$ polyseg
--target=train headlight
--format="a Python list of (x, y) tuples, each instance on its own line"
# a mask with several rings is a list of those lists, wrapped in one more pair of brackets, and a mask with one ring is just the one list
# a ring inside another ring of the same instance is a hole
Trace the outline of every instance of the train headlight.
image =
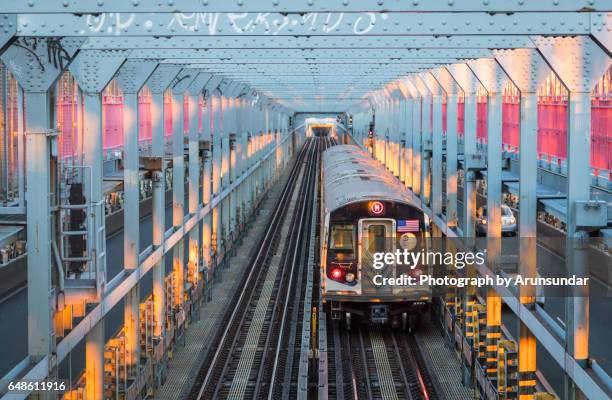
[(414, 278), (418, 278), (417, 279), (425, 272), (418, 268), (417, 268), (410, 271), (410, 275)]
[(351, 283), (355, 280), (355, 274), (353, 273), (347, 273), (345, 278), (346, 282)]

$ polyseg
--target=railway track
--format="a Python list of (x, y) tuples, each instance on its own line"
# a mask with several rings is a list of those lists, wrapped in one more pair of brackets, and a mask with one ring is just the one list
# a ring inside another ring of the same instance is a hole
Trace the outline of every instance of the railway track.
[(394, 330), (387, 326), (358, 325), (349, 330), (345, 329), (340, 323), (328, 321), (328, 357), (329, 361), (328, 378), (328, 399), (392, 399), (431, 400), (440, 398), (435, 379), (431, 375), (415, 338), (412, 334)]
[(212, 341), (209, 352), (197, 377), (189, 397), (195, 399), (226, 399), (295, 397), (299, 354), (294, 354), (296, 346), (301, 346), (303, 302), (306, 294), (304, 283), (307, 279), (305, 271), (313, 209), (314, 193), (318, 177), (317, 170), (318, 153), (322, 145), (320, 139), (309, 139), (304, 145), (291, 171), (277, 205), (268, 222), (265, 233), (258, 244), (250, 262), (251, 268), (241, 285), (241, 290), (229, 305), (219, 330)]

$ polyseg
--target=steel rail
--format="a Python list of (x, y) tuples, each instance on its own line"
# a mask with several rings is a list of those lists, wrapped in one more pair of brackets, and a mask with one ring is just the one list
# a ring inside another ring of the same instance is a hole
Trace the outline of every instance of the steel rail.
[[(252, 281), (255, 274), (260, 275), (262, 269), (256, 267), (269, 250), (269, 246), (265, 246), (266, 243), (271, 243), (275, 232), (279, 227), (279, 220), (286, 208), (285, 204), (292, 190), (298, 174), (300, 162), (304, 153), (301, 152), (293, 167), (282, 191), (277, 205), (273, 213), (268, 222), (265, 233), (260, 241), (261, 245), (252, 259), (250, 271), (244, 280), (245, 282)], [(214, 366), (218, 363), (225, 346), (222, 345), (228, 340), (230, 330), (237, 317), (239, 309), (239, 305), (244, 302), (244, 299), (252, 294), (254, 290), (254, 285), (242, 285), (242, 289), (230, 316), (211, 361), (208, 365), (210, 366), (195, 398), (199, 399), (203, 398), (205, 389), (207, 388), (214, 372)]]
[[(270, 343), (273, 333), (282, 332), (277, 324), (278, 320), (282, 321), (280, 327), (284, 326), (286, 307), (289, 301), (289, 297), (293, 274), (295, 268), (293, 264), (288, 272), (287, 261), (288, 253), (292, 248), (295, 252), (299, 243), (296, 239), (300, 234), (303, 218), (297, 210), (303, 210), (305, 201), (307, 200), (309, 176), (309, 171), (306, 171), (303, 175), (297, 203), (290, 227), (290, 232), (285, 245), (284, 256), (281, 262), (281, 267), (279, 285), (273, 305), (270, 324), (265, 340), (262, 357), (258, 371), (253, 399), (268, 397), (261, 393), (263, 385), (273, 382), (272, 378), (264, 375), (270, 371), (263, 367), (267, 365)], [(311, 157), (315, 142), (310, 140), (307, 157)], [(275, 358), (273, 366), (273, 371), (277, 367), (279, 360)], [(282, 342), (279, 339), (274, 354), (278, 354), (278, 345)], [(281, 311), (281, 315), (278, 315), (280, 307), (283, 307)], [(267, 388), (269, 391), (269, 384)]]

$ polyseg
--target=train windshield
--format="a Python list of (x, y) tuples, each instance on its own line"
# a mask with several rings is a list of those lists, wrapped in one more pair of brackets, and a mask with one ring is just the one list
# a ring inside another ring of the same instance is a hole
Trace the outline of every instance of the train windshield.
[(331, 234), (330, 249), (337, 251), (348, 251), (353, 252), (354, 248), (355, 226), (348, 224), (334, 224), (331, 229)]

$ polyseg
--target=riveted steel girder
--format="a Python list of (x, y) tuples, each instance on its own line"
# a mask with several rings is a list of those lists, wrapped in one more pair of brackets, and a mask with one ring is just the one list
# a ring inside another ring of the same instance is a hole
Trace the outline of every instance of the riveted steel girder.
[(224, 50), (235, 49), (242, 51), (250, 49), (318, 49), (392, 49), (468, 49), (533, 48), (533, 44), (527, 36), (513, 35), (433, 36), (358, 36), (354, 35), (334, 36), (243, 36), (206, 36), (194, 37), (186, 36), (152, 37), (89, 37), (81, 49), (210, 49), (220, 49)]
[(602, 10), (610, 10), (610, 4), (604, 0), (562, 0), (551, 2), (532, 0), (517, 2), (510, 2), (506, 0), (489, 0), (485, 2), (476, 2), (472, 0), (414, 0), (409, 2), (396, 0), (265, 0), (238, 0), (234, 2), (223, 0), (202, 0), (134, 1), (112, 0), (97, 1), (61, 0), (28, 0), (28, 1), (10, 2), (2, 6), (7, 13), (97, 13), (109, 11), (124, 13), (145, 13), (168, 12), (198, 13), (251, 12), (313, 13), (323, 19), (328, 12), (378, 12), (395, 11), (418, 12), (457, 12), (474, 11), (497, 12), (520, 12), (548, 10), (561, 11), (575, 11), (583, 9)]
[(440, 95), (444, 95), (445, 93), (443, 88), (438, 82), (432, 74), (428, 71), (429, 72), (423, 72), (419, 74), (419, 76), (431, 93), (431, 94), (435, 96)]
[(596, 13), (591, 13), (591, 33), (594, 38), (603, 46), (607, 49), (608, 53), (612, 53), (612, 12), (600, 12)]
[(495, 59), (479, 59), (477, 60), (469, 60), (467, 63), (482, 84), (489, 93), (501, 93), (508, 80), (507, 76)]
[(0, 49), (15, 35), (17, 26), (17, 19), (16, 15), (6, 14), (0, 14)]
[(413, 84), (417, 91), (420, 96), (427, 96), (431, 95), (431, 92), (427, 86), (418, 74), (414, 74), (409, 76), (407, 80), (411, 82)]
[(154, 61), (147, 61), (131, 59), (128, 59), (121, 67), (117, 73), (116, 78), (124, 93), (133, 94), (138, 93), (144, 85), (155, 69), (157, 67), (158, 63)]
[(467, 64), (463, 63), (453, 64), (447, 66), (447, 68), (455, 80), (462, 89), (464, 93), (469, 94), (475, 94), (481, 84)]
[(209, 94), (216, 90), (221, 82), (223, 78), (221, 76), (217, 75), (213, 75), (211, 78), (204, 87), (205, 92)]
[(521, 92), (530, 93), (535, 93), (540, 85), (542, 84), (551, 71), (541, 55), (535, 49), (517, 49), (513, 50), (493, 50), (496, 58), (506, 73)]
[(190, 86), (190, 85), (196, 77), (198, 75), (198, 71), (192, 70), (181, 70), (181, 72), (176, 76), (174, 80), (171, 84), (171, 90), (174, 95), (179, 95), (185, 93)]
[(149, 88), (152, 93), (157, 94), (163, 93), (171, 84), (175, 78), (181, 70), (181, 65), (166, 64), (158, 65), (154, 72), (151, 75), (147, 83), (147, 87)]
[(365, 59), (372, 58), (378, 59), (405, 60), (456, 58), (468, 59), (475, 58), (492, 57), (490, 50), (486, 49), (388, 49), (381, 48), (363, 49), (357, 53), (352, 49), (272, 49), (262, 48), (260, 49), (138, 49), (133, 50), (130, 56), (132, 58), (204, 59), (219, 60), (261, 60), (296, 59), (303, 61), (310, 61), (317, 62), (321, 60)]
[(590, 33), (589, 13), (568, 12), (524, 13), (494, 13), (470, 12), (463, 13), (441, 12), (437, 13), (330, 13), (325, 21), (309, 15), (270, 13), (219, 13), (189, 13), (123, 14), (119, 13), (83, 14), (56, 14), (52, 19), (46, 14), (19, 14), (17, 20), (17, 35), (24, 36), (192, 36), (288, 35), (292, 36), (363, 35), (485, 35), (508, 34), (573, 35)]
[(431, 72), (447, 94), (457, 94), (462, 91), (458, 84), (446, 68), (441, 67), (439, 68), (435, 68), (431, 70)]
[(84, 92), (92, 94), (99, 93), (103, 90), (124, 62), (129, 52), (121, 50), (88, 50), (79, 52), (70, 67), (70, 71), (77, 81), (80, 87)]
[(188, 90), (190, 94), (195, 95), (201, 92), (212, 77), (212, 74), (205, 72), (200, 72), (196, 77), (191, 83), (187, 90)]
[(398, 83), (401, 88), (402, 92), (408, 97), (409, 96), (413, 98), (413, 99), (419, 96), (419, 92), (418, 91), (414, 85), (411, 80), (410, 80), (405, 77), (400, 77), (402, 78), (398, 79)]
[(24, 38), (13, 41), (7, 49), (1, 54), (0, 58), (10, 70), (25, 91), (30, 92), (43, 93), (47, 91), (60, 75), (63, 70), (71, 63), (78, 48), (84, 40), (80, 38), (61, 38), (57, 37), (39, 38)]
[(597, 80), (601, 78), (612, 62), (612, 60), (591, 38), (586, 36), (568, 37), (546, 37), (538, 36), (532, 38), (538, 49), (552, 67), (568, 89), (572, 92), (591, 92)]

